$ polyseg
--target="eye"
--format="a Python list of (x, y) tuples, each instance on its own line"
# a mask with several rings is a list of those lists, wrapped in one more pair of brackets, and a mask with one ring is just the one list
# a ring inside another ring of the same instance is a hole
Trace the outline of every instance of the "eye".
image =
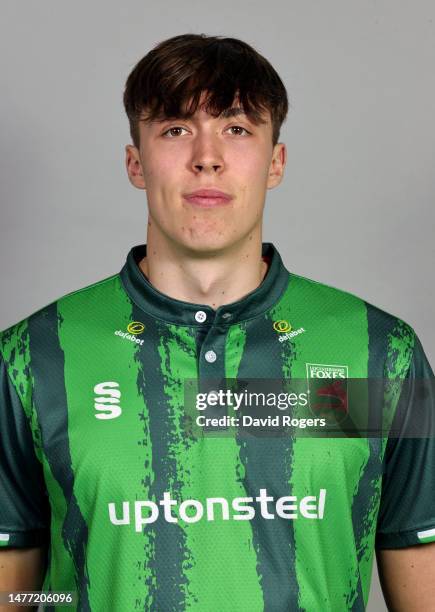
[(231, 129), (243, 130), (247, 133), (245, 134), (250, 134), (250, 132), (244, 128), (245, 127), (234, 125), (236, 126), (229, 126), (231, 127), (227, 129), (233, 130)]
[[(177, 136), (175, 135), (174, 137), (173, 131), (179, 130), (183, 130), (186, 129), (181, 127), (181, 126), (175, 126), (168, 128), (164, 133), (163, 131), (162, 136), (167, 136), (165, 137), (172, 138)], [(172, 135), (169, 135), (170, 134)]]
[[(185, 130), (187, 129), (180, 126), (172, 126), (162, 133), (162, 136), (164, 136), (168, 138), (172, 138), (176, 137), (180, 134), (180, 130)], [(240, 130), (249, 135), (250, 133), (247, 129), (241, 126), (240, 126), (234, 125), (236, 126), (231, 126), (226, 129), (235, 130)], [(240, 133), (234, 135), (245, 135)]]

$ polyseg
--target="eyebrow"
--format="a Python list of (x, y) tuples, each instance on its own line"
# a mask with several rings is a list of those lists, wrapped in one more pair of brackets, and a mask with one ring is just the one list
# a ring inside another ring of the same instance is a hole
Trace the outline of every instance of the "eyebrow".
[(225, 109), (220, 115), (220, 117), (225, 118), (230, 118), (235, 117), (241, 115), (246, 115), (246, 114), (242, 107), (230, 107), (232, 108)]

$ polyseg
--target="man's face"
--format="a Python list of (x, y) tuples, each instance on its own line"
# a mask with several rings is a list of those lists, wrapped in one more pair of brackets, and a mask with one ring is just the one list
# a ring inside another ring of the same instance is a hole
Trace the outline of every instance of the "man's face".
[[(257, 227), (261, 226), (266, 190), (277, 185), (281, 180), (286, 160), (286, 149), (283, 143), (272, 146), (272, 126), (269, 112), (263, 116), (267, 123), (255, 125), (243, 114), (214, 117), (201, 108), (202, 97), (197, 112), (189, 119), (168, 119), (152, 123), (140, 122), (140, 150), (132, 145), (126, 145), (126, 164), (129, 177), (133, 185), (147, 191), (150, 224), (147, 232), (158, 232), (160, 240), (168, 240), (191, 252), (212, 252), (228, 248), (244, 239)], [(230, 199), (213, 203), (209, 201), (194, 201), (186, 196), (199, 189), (215, 189), (229, 195)]]

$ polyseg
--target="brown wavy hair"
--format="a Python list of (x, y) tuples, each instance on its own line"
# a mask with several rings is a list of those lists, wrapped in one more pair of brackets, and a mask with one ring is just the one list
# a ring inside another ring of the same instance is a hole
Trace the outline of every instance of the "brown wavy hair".
[(153, 121), (169, 117), (190, 118), (196, 111), (203, 91), (207, 92), (204, 104), (205, 110), (216, 117), (230, 107), (236, 98), (252, 122), (263, 123), (262, 114), (268, 110), (271, 116), (273, 146), (278, 142), (281, 126), (286, 118), (288, 110), (288, 100), (285, 86), (271, 64), (250, 45), (236, 38), (198, 34), (181, 34), (160, 42), (137, 63), (127, 78), (123, 98), (124, 107), (129, 120), (131, 137), (134, 145), (139, 148), (139, 121)]

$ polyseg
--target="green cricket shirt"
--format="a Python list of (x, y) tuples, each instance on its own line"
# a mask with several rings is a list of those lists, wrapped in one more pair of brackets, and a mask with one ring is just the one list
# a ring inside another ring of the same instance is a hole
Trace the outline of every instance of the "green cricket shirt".
[[(396, 548), (435, 541), (435, 447), (433, 438), (370, 436), (339, 438), (239, 435), (187, 437), (183, 424), (186, 380), (327, 378), (433, 379), (434, 375), (416, 333), (408, 323), (347, 292), (289, 272), (273, 244), (263, 242), (262, 253), (270, 268), (260, 285), (241, 299), (217, 308), (173, 299), (153, 287), (137, 265), (146, 253), (146, 244), (131, 248), (121, 272), (64, 296), (0, 333), (0, 546), (5, 547), (49, 546), (44, 591), (77, 591), (77, 610), (240, 612), (303, 610), (312, 611), (366, 610), (375, 547)], [(434, 423), (434, 394), (419, 394), (411, 388), (402, 404), (404, 411), (422, 411)], [(385, 405), (380, 401), (376, 408), (381, 418)]]

